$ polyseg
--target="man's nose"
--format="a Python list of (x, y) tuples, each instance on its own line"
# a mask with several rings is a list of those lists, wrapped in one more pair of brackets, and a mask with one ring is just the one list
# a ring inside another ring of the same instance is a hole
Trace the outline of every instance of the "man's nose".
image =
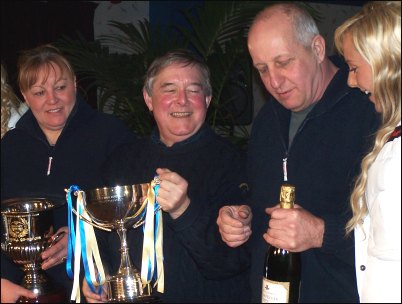
[(284, 77), (281, 73), (281, 72), (274, 69), (272, 69), (270, 70), (269, 79), (270, 83), (272, 87), (272, 88), (276, 89), (280, 88), (283, 82), (284, 78)]
[(187, 95), (185, 90), (178, 90), (178, 93), (176, 102), (179, 104), (183, 105), (187, 103)]

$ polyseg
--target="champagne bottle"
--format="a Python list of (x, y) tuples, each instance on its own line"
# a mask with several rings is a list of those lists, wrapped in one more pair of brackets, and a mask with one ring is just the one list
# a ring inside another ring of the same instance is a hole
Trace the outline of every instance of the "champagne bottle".
[[(299, 299), (301, 265), (299, 253), (294, 253), (283, 249), (270, 246), (267, 251), (264, 266), (262, 288), (262, 303), (297, 303)], [(295, 187), (286, 183), (281, 186), (280, 197), (280, 207), (288, 209), (293, 208), (295, 197)]]

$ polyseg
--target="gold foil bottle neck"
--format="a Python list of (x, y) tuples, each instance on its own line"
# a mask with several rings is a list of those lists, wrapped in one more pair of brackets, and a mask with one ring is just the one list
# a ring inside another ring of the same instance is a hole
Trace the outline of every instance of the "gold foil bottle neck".
[(284, 184), (281, 186), (280, 197), (280, 204), (281, 208), (283, 208), (288, 209), (293, 208), (295, 201), (295, 186), (288, 184)]

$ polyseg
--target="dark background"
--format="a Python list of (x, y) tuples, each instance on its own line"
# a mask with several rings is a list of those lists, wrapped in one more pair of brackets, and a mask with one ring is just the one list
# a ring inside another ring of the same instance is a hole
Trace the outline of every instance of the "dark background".
[(10, 83), (14, 88), (16, 93), (19, 94), (19, 90), (16, 84), (17, 72), (17, 60), (19, 51), (32, 48), (41, 44), (50, 43), (65, 35), (72, 37), (76, 37), (78, 31), (88, 40), (94, 40), (94, 31), (93, 20), (96, 3), (87, 1), (13, 1), (7, 0), (1, 2), (1, 20), (2, 24), (1, 29), (2, 33), (1, 38), (1, 60), (8, 73)]
[[(2, 33), (1, 38), (1, 60), (9, 75), (9, 82), (14, 88), (17, 94), (20, 94), (16, 84), (17, 70), (17, 60), (19, 51), (35, 47), (41, 44), (48, 43), (52, 43), (64, 35), (75, 38), (79, 32), (88, 40), (94, 40), (94, 23), (93, 25), (94, 12), (98, 4), (92, 1), (25, 1), (3, 0), (1, 3), (1, 20), (2, 24), (1, 29)], [(168, 26), (173, 23), (177, 24), (182, 22), (179, 10), (189, 6), (202, 5), (202, 1), (150, 1), (150, 23), (153, 24), (153, 22)], [(368, 1), (324, 1), (326, 3), (352, 5), (356, 5), (360, 6)], [(89, 101), (93, 106), (97, 103), (93, 99), (94, 93), (89, 92)], [(122, 1), (110, 1), (110, 3), (117, 3)], [(323, 1), (308, 1), (311, 2), (323, 2)], [(80, 79), (78, 79), (78, 84), (80, 87)], [(81, 85), (85, 88), (85, 83)]]

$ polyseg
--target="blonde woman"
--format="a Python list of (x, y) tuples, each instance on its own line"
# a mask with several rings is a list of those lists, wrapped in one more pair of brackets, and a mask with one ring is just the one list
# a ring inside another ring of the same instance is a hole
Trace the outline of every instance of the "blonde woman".
[(6, 70), (2, 64), (1, 67), (1, 139), (3, 136), (9, 129), (13, 128), (18, 120), (25, 112), (28, 108), (24, 102), (23, 104), (15, 94), (12, 88), (8, 82), (8, 78)]
[(358, 88), (367, 95), (382, 118), (382, 124), (377, 132), (374, 146), (362, 161), (361, 172), (351, 197), (351, 204), (353, 215), (346, 227), (347, 233), (355, 232), (356, 252), (356, 270), (360, 302), (401, 302), (401, 136), (401, 1), (378, 1), (367, 3), (359, 13), (344, 22), (335, 32), (335, 42), (338, 49), (344, 56), (350, 68), (348, 80), (349, 86)]

